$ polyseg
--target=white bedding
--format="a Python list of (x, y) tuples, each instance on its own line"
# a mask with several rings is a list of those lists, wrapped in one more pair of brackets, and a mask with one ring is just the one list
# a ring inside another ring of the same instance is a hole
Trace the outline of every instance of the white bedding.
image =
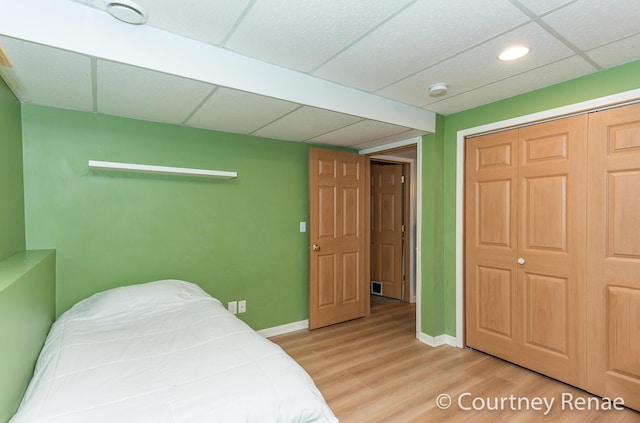
[(35, 373), (18, 411), (10, 423), (76, 423), (251, 422), (338, 422), (308, 374), (278, 346), (263, 338), (225, 309), (220, 302), (207, 294), (196, 285), (184, 281), (166, 280), (105, 291), (80, 302), (60, 317), (52, 327), (36, 365)]

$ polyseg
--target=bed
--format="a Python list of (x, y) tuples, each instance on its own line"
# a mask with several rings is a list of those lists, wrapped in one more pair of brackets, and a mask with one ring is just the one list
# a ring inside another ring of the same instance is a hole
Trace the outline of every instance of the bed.
[(225, 422), (338, 422), (309, 375), (278, 346), (258, 334), (243, 322), (227, 311), (221, 303), (193, 283), (175, 280), (163, 280), (109, 290), (92, 296), (76, 304), (53, 324), (38, 359), (34, 373), (20, 406), (10, 423), (63, 423)]

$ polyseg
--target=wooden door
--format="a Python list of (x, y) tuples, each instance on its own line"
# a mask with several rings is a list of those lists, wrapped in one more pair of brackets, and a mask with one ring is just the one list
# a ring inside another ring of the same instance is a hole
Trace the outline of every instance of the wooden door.
[(371, 281), (382, 282), (382, 296), (398, 299), (402, 299), (403, 291), (403, 203), (404, 199), (403, 184), (403, 165), (395, 163), (376, 162), (371, 165), (371, 255)]
[(357, 154), (312, 148), (309, 151), (309, 238), (310, 242), (309, 259), (309, 328), (313, 329), (364, 316), (369, 313), (369, 261), (367, 247), (369, 243), (367, 218), (369, 211), (367, 196), (367, 185), (368, 171), (365, 157)]
[(612, 398), (622, 397), (628, 407), (640, 410), (640, 105), (634, 105), (591, 114), (589, 124), (589, 152), (588, 255), (587, 323), (588, 327), (588, 389), (594, 393)]
[(585, 166), (587, 117), (580, 116), (467, 140), (466, 187), (466, 333), (468, 345), (572, 384), (583, 384), (585, 380), (585, 281), (586, 171)]
[(518, 327), (523, 332), (518, 364), (571, 384), (583, 386), (586, 381), (585, 355), (586, 249), (586, 165), (588, 116), (582, 115), (519, 129), (518, 238), (518, 257), (525, 262), (518, 265), (519, 302), (515, 305), (519, 312)]
[(466, 341), (467, 345), (516, 363), (521, 335), (518, 329), (517, 262), (517, 220), (518, 130), (511, 130), (466, 140), (466, 191), (465, 195), (466, 233), (465, 253)]

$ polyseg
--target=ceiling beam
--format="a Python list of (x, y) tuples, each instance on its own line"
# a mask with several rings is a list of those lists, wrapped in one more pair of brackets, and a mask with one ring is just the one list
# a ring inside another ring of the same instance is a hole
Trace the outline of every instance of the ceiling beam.
[(124, 63), (151, 70), (311, 106), (425, 131), (435, 133), (435, 113), (426, 110), (385, 98), (251, 58), (208, 44), (186, 38), (145, 25), (137, 26), (120, 22), (103, 11), (70, 1), (30, 0), (0, 0), (0, 34), (11, 37), (116, 62)]

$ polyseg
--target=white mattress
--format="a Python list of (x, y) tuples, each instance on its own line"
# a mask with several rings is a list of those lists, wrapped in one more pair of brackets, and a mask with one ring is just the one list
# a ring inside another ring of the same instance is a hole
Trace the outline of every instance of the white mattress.
[(69, 423), (220, 422), (338, 422), (308, 374), (278, 346), (262, 337), (226, 310), (219, 301), (211, 297), (196, 285), (184, 281), (166, 280), (105, 291), (80, 302), (60, 317), (52, 327), (37, 363), (34, 375), (18, 411), (10, 423), (61, 422)]

